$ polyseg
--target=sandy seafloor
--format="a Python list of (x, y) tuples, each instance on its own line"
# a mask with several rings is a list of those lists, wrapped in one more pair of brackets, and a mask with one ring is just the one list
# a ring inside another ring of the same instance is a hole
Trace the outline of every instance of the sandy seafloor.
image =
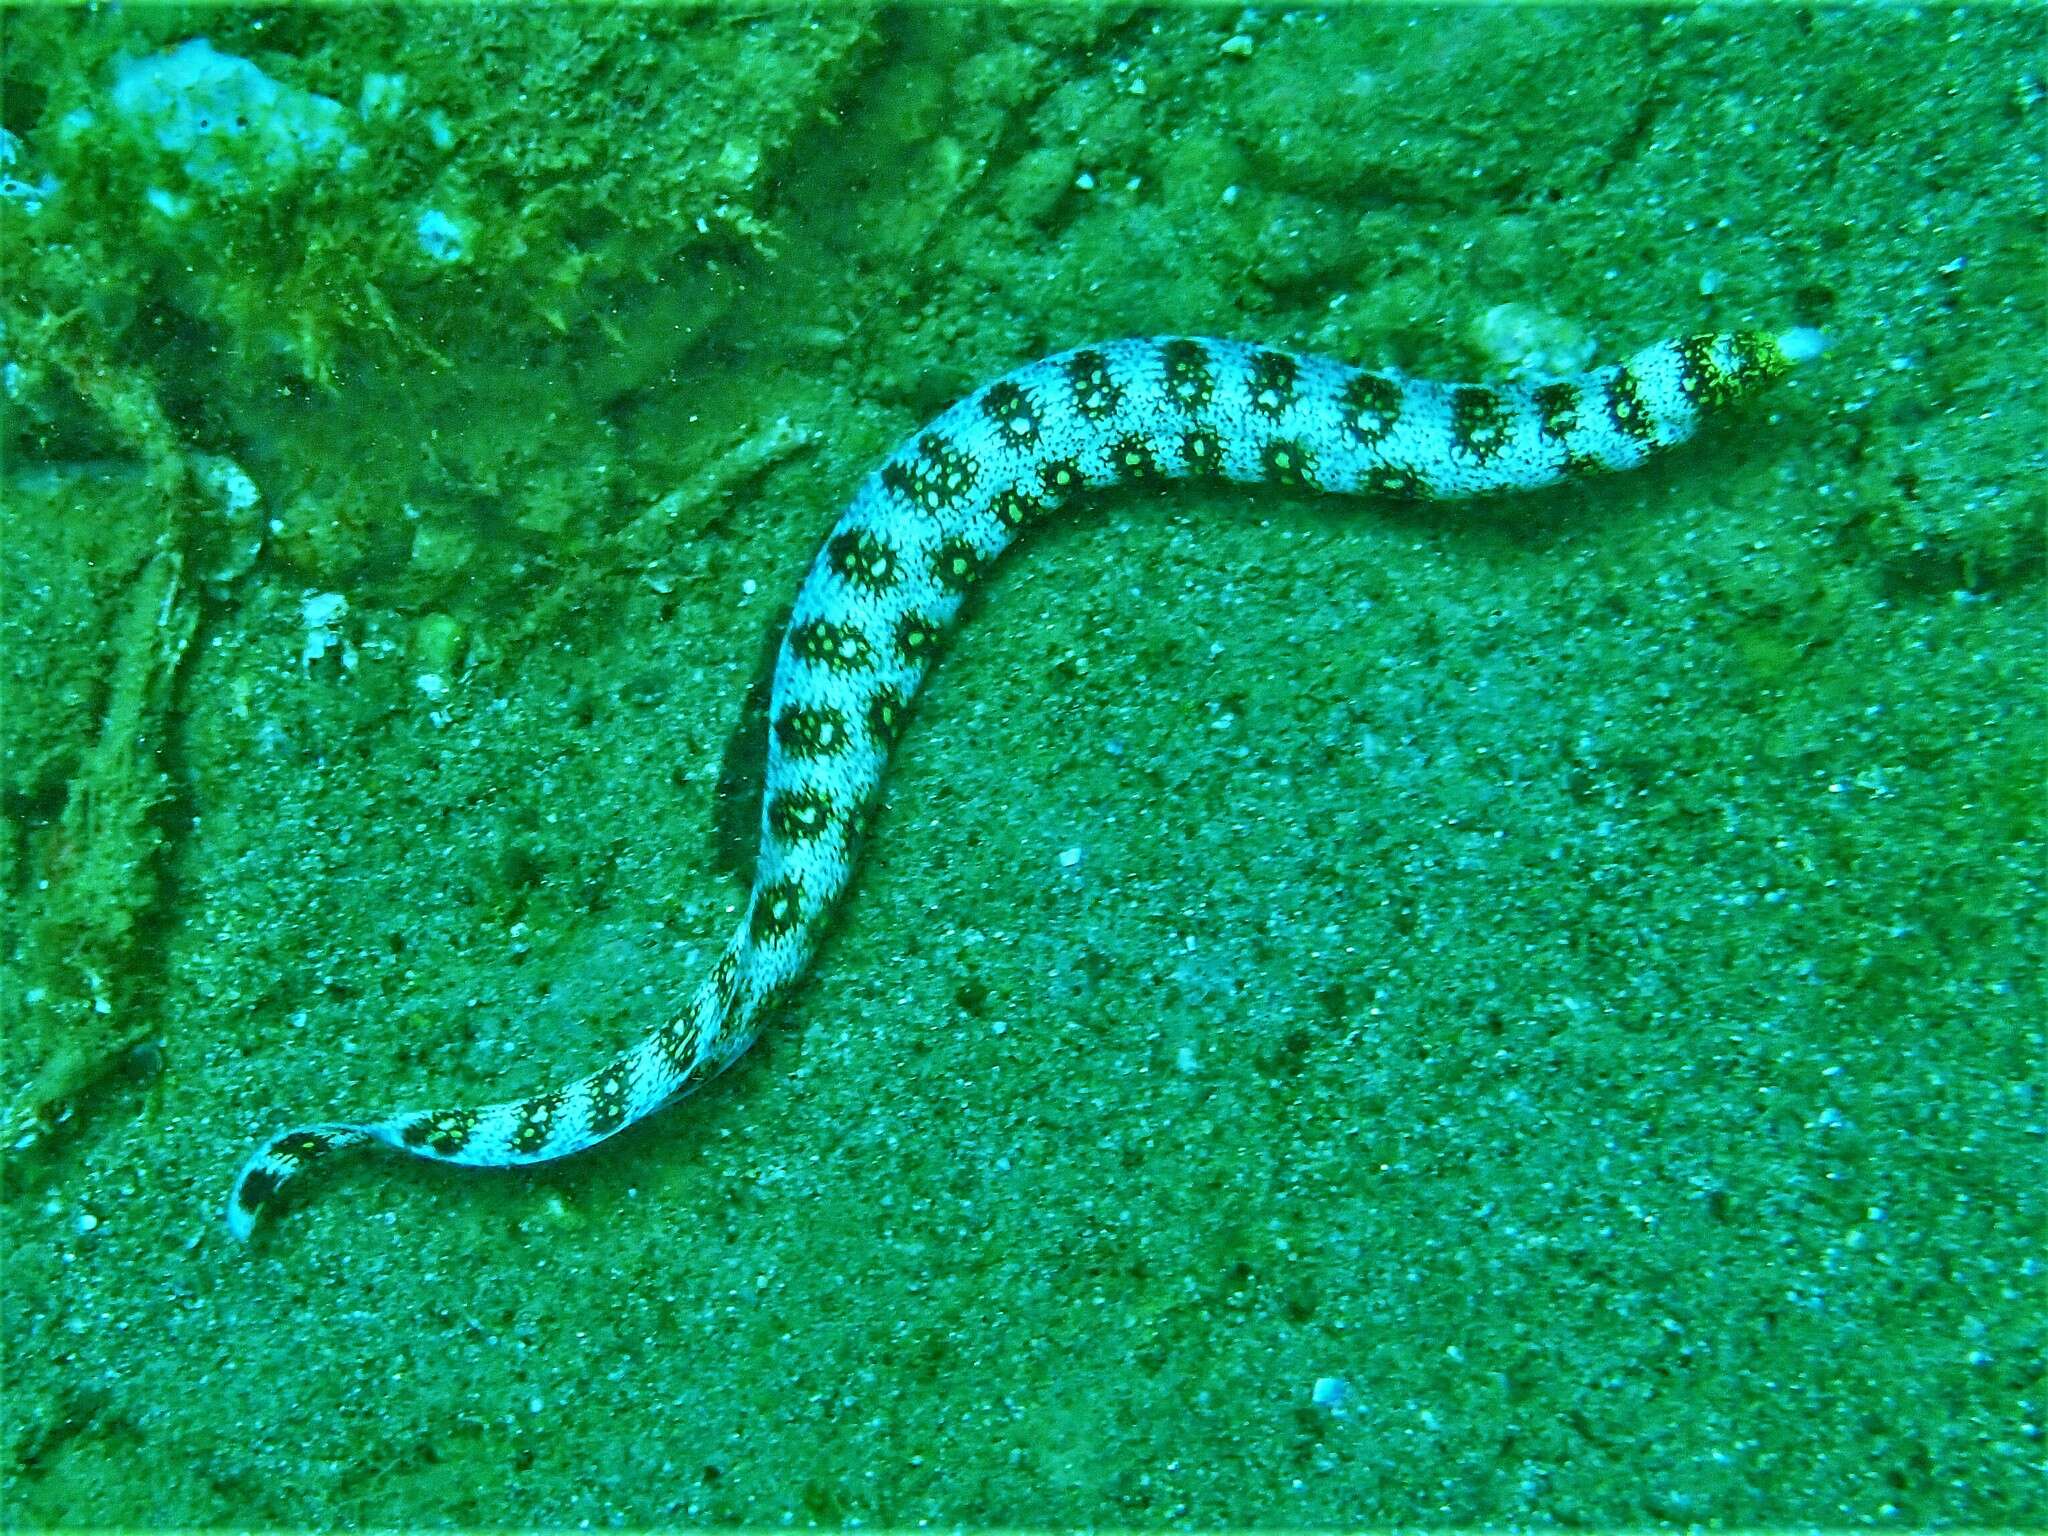
[[(2039, 10), (1649, 10), (165, 11), (7, 13), (5, 705), (5, 1293), (0, 1505), (6, 1525), (2021, 1525), (2043, 1521), (2042, 680), (2043, 29)], [(256, 1137), (298, 1119), (516, 1095), (590, 1068), (691, 987), (745, 893), (715, 862), (714, 786), (769, 624), (861, 473), (982, 378), (1082, 339), (1173, 331), (1232, 335), (1445, 377), (1496, 376), (1534, 354), (1502, 321), (1570, 356), (1733, 326), (1821, 326), (1834, 350), (1731, 423), (1639, 475), (1473, 509), (1375, 507), (1224, 487), (1108, 497), (1014, 555), (921, 701), (843, 924), (787, 1016), (718, 1086), (592, 1155), (543, 1171), (483, 1176), (368, 1157), (327, 1172), (246, 1248), (220, 1222), (228, 1175)], [(167, 149), (112, 89), (149, 50), (203, 36), (275, 87), (242, 135)]]

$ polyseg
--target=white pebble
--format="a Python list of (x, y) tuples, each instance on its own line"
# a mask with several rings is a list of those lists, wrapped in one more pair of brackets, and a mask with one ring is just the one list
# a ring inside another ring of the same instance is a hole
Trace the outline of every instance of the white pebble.
[(329, 628), (348, 613), (349, 605), (345, 595), (338, 593), (314, 593), (302, 598), (300, 605), (303, 624), (310, 629)]
[(419, 215), (415, 224), (415, 236), (420, 248), (435, 262), (446, 264), (462, 261), (466, 253), (466, 245), (461, 228), (449, 215), (437, 209), (428, 209)]

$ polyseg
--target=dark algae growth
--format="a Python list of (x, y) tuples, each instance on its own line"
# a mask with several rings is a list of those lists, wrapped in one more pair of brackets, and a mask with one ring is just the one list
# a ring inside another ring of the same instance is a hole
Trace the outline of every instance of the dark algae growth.
[[(830, 6), (8, 7), (0, 22), (0, 1003), (0, 1525), (36, 1528), (1972, 1526), (2043, 1523), (2043, 507), (2042, 67), (2036, 16), (2002, 8)], [(257, 1146), (231, 1220), (291, 1209), (244, 1244), (220, 1220), (229, 1177)], [(292, 1172), (348, 1138), (396, 1142), (402, 1154)]]

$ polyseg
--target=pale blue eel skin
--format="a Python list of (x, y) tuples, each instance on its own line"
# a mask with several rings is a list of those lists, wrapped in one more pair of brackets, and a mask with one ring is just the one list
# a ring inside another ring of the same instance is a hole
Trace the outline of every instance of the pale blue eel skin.
[(986, 385), (921, 429), (866, 478), (820, 551), (798, 593), (774, 669), (758, 863), (745, 915), (700, 984), (665, 1021), (608, 1064), (562, 1088), (482, 1107), (399, 1112), (371, 1121), (317, 1123), (283, 1131), (259, 1146), (236, 1175), (226, 1211), (230, 1230), (245, 1238), (288, 1181), (316, 1159), (370, 1143), (453, 1165), (512, 1166), (562, 1158), (596, 1145), (715, 1077), (748, 1048), (771, 1004), (803, 974), (851, 874), (907, 709), (963, 602), (1022, 531), (1086, 490), (1149, 480), (1208, 479), (1305, 487), (1334, 494), (1441, 500), (1529, 490), (1632, 466), (1692, 436), (1702, 421), (1822, 350), (1815, 331), (1698, 335), (1643, 348), (1619, 364), (1573, 378), (1499, 386), (1437, 384), (1235, 341), (1179, 337), (1127, 339), (1076, 348), (1026, 365)]

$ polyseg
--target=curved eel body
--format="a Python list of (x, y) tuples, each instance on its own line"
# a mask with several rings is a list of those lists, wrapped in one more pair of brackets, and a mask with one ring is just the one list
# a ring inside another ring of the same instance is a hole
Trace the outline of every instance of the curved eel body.
[(313, 1161), (374, 1143), (422, 1158), (470, 1166), (513, 1166), (559, 1159), (596, 1145), (715, 1077), (750, 1046), (770, 1005), (803, 974), (850, 876), (906, 711), (964, 600), (1021, 532), (1084, 490), (1152, 479), (1218, 479), (1407, 499), (1451, 499), (1542, 487), (1600, 472), (1624, 470), (1693, 435), (1701, 421), (1821, 350), (1816, 332), (1702, 335), (1647, 347), (1617, 365), (1574, 378), (1503, 386), (1441, 385), (1239, 342), (1179, 337), (1124, 340), (1073, 349), (1027, 365), (981, 388), (914, 435), (867, 477), (817, 556), (797, 596), (774, 670), (758, 861), (744, 918), (694, 992), (658, 1027), (609, 1063), (569, 1085), (508, 1102), (294, 1127), (262, 1143), (237, 1173), (226, 1211), (231, 1231), (244, 1238), (286, 1183)]

